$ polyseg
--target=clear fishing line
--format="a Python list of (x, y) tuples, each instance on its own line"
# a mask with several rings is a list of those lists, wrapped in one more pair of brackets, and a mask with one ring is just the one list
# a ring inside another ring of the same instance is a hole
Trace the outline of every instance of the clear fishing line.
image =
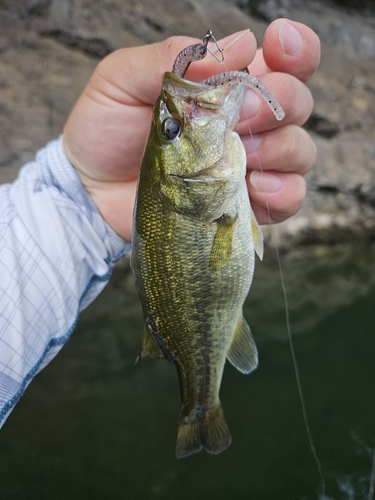
[(375, 445), (374, 447), (372, 463), (372, 468), (371, 472), (370, 481), (369, 491), (368, 500), (373, 500), (374, 489), (375, 481)]
[[(285, 318), (289, 344), (294, 368), (298, 391), (302, 409), (304, 423), (310, 446), (311, 451), (317, 466), (321, 482), (322, 498), (325, 498), (325, 482), (323, 474), (321, 462), (317, 454), (312, 435), (307, 413), (307, 409), (304, 396), (297, 359), (295, 351), (291, 328), (289, 303), (281, 261), (278, 243), (271, 218), (269, 204), (268, 200), (266, 198), (266, 209), (268, 221), (270, 228), (279, 270), (281, 286), (283, 294), (285, 310)], [(264, 173), (257, 149), (255, 152), (259, 169), (262, 174)], [(253, 137), (251, 129), (248, 123), (248, 130), (252, 141), (253, 141)], [(243, 106), (244, 113), (246, 118), (247, 119), (245, 106)]]
[[(314, 443), (308, 418), (307, 409), (301, 382), (299, 369), (293, 341), (290, 318), (288, 297), (281, 262), (280, 254), (276, 234), (273, 228), (273, 225), (270, 214), (269, 202), (266, 197), (266, 209), (268, 221), (270, 228), (279, 270), (281, 286), (284, 300), (285, 312), (285, 319), (288, 338), (295, 374), (300, 402), (302, 409), (303, 419), (310, 447), (310, 449), (316, 463), (321, 483), (321, 500), (327, 498), (325, 495), (326, 486), (323, 474), (321, 462), (318, 456)], [(264, 174), (259, 155), (257, 150), (255, 150), (259, 171)], [(252, 141), (253, 141), (253, 135), (249, 123), (248, 124), (248, 131)], [(244, 106), (242, 106), (247, 122), (248, 120), (246, 110)], [(222, 64), (228, 72), (229, 70), (223, 60)], [(276, 118), (279, 119), (275, 113)]]

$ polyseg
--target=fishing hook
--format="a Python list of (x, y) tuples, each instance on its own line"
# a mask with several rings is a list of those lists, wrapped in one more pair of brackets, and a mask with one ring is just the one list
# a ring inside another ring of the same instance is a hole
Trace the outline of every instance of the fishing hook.
[[(198, 61), (202, 59), (206, 56), (208, 51), (221, 65), (224, 61), (223, 49), (219, 47), (218, 43), (212, 32), (212, 30), (208, 30), (205, 35), (202, 44), (195, 44), (187, 47), (180, 52), (177, 57), (174, 63), (172, 72), (183, 79), (191, 63)], [(208, 44), (211, 40), (216, 44), (217, 50), (213, 52), (208, 49)], [(220, 60), (216, 55), (219, 51), (221, 55)]]

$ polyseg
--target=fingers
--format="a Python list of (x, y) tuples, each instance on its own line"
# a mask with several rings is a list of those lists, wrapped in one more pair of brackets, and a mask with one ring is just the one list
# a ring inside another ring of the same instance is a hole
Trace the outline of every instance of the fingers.
[[(297, 212), (305, 199), (306, 185), (302, 176), (312, 168), (316, 159), (316, 147), (306, 132), (298, 126), (306, 122), (312, 110), (312, 96), (304, 84), (312, 75), (320, 62), (320, 42), (314, 32), (304, 25), (284, 19), (278, 19), (269, 26), (264, 36), (262, 51), (258, 51), (250, 68), (251, 73), (257, 75), (260, 79), (273, 93), (285, 112), (285, 118), (277, 123), (267, 104), (256, 96), (254, 92), (248, 91), (245, 98), (245, 105), (236, 130), (241, 134), (247, 154), (248, 173), (247, 178), (249, 192), (254, 212), (260, 223), (281, 222)], [(254, 135), (252, 139), (249, 134), (249, 127)]]
[(276, 130), (242, 138), (247, 155), (247, 165), (250, 172), (247, 177), (248, 187), (254, 212), (260, 224), (266, 224), (270, 222), (281, 222), (297, 212), (302, 205), (306, 192), (305, 181), (301, 176), (310, 171), (316, 160), (316, 147), (308, 134), (298, 126), (289, 125)]
[(247, 156), (247, 166), (248, 170), (275, 170), (287, 173), (295, 173), (300, 175), (304, 175), (310, 171), (314, 165), (316, 160), (316, 146), (306, 131), (298, 126), (292, 125), (288, 125), (279, 129), (250, 136), (242, 137)]
[(240, 114), (240, 120), (235, 130), (241, 135), (249, 134), (249, 126), (252, 133), (256, 133), (284, 126), (291, 123), (301, 125), (305, 123), (312, 111), (313, 101), (310, 91), (303, 83), (296, 78), (290, 75), (281, 73), (271, 73), (262, 76), (261, 80), (274, 95), (284, 110), (285, 116), (283, 120), (277, 121), (265, 100), (252, 90), (248, 90), (245, 95), (244, 104)]
[[(127, 104), (135, 104), (140, 102), (152, 105), (154, 104), (160, 92), (162, 76), (166, 71), (171, 71), (177, 55), (185, 48), (193, 44), (202, 43), (202, 40), (179, 36), (169, 38), (163, 42), (141, 47), (121, 49), (111, 54), (100, 63), (96, 71), (97, 77), (102, 80), (101, 84), (107, 86), (109, 91), (114, 93), (116, 99), (125, 99)], [(248, 30), (234, 34), (220, 41), (219, 46), (224, 48), (225, 66), (221, 65), (210, 53), (204, 59), (191, 65), (186, 75), (186, 79), (201, 80), (213, 74), (227, 70), (237, 70), (248, 66), (254, 57), (256, 50), (256, 41), (254, 35)], [(215, 45), (210, 43), (209, 50), (216, 51)], [(124, 95), (119, 97), (119, 92)]]
[(296, 213), (300, 208), (304, 200), (306, 192), (306, 187), (304, 179), (300, 175), (292, 173), (284, 173), (271, 171), (261, 172), (256, 170), (247, 175), (247, 180), (249, 193), (253, 210), (257, 219), (260, 224), (277, 223), (283, 221)]
[(320, 59), (320, 42), (318, 36), (309, 28), (303, 24), (285, 19), (277, 19), (266, 30), (263, 41), (262, 50), (258, 52), (253, 63), (250, 67), (250, 71), (254, 74), (259, 75), (271, 71), (283, 72), (294, 76), (304, 82), (308, 81), (319, 65)]

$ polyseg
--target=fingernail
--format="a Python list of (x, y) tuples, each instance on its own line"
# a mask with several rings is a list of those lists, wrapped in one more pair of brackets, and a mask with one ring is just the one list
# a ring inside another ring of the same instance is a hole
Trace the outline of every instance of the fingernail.
[(275, 174), (267, 172), (252, 171), (249, 179), (251, 184), (257, 192), (266, 193), (274, 193), (280, 190), (282, 185), (282, 181), (280, 177)]
[(282, 49), (283, 54), (289, 56), (294, 56), (298, 55), (301, 51), (303, 47), (303, 41), (302, 37), (296, 28), (291, 24), (287, 21), (283, 21), (279, 27), (279, 39)]
[(253, 90), (249, 90), (245, 92), (244, 103), (245, 116), (246, 118), (250, 118), (254, 116), (259, 112), (261, 104), (260, 97)]
[(253, 135), (243, 136), (241, 138), (245, 148), (246, 154), (250, 154), (257, 150), (260, 146), (262, 142), (261, 135), (259, 134), (251, 134)]

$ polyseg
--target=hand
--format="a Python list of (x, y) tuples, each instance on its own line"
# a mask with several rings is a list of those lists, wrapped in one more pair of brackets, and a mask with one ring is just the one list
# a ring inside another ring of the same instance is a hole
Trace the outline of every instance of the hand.
[[(304, 82), (314, 73), (319, 61), (319, 41), (316, 35), (304, 25), (279, 19), (270, 25), (265, 35), (263, 50), (256, 51), (256, 42), (252, 32), (237, 33), (219, 42), (219, 46), (224, 48), (225, 69), (212, 56), (191, 65), (185, 78), (198, 81), (219, 72), (244, 68), (250, 64), (250, 72), (260, 77), (279, 101), (287, 114), (282, 122), (277, 122), (265, 102), (256, 103), (253, 91), (247, 92), (244, 112), (237, 127), (247, 150), (249, 189), (254, 211), (260, 223), (269, 223), (265, 208), (268, 202), (272, 221), (284, 220), (298, 210), (305, 196), (305, 185), (301, 176), (311, 169), (315, 161), (315, 148), (310, 138), (300, 127), (307, 119), (312, 109), (312, 98)], [(161, 43), (152, 45), (118, 50), (101, 61), (68, 118), (64, 131), (64, 148), (69, 159), (76, 169), (83, 184), (106, 221), (125, 240), (131, 240), (132, 215), (139, 169), (150, 125), (152, 110), (160, 91), (163, 72), (170, 71), (177, 55), (183, 48), (202, 41), (184, 37), (172, 37)], [(302, 49), (294, 39), (292, 25), (300, 32), (303, 43)], [(251, 151), (253, 144), (260, 144), (256, 153)], [(264, 172), (258, 178), (259, 161)], [(300, 50), (297, 55), (285, 55), (292, 51)], [(249, 125), (254, 137), (254, 143), (249, 136)], [(280, 41), (280, 30), (283, 34), (283, 46)]]

